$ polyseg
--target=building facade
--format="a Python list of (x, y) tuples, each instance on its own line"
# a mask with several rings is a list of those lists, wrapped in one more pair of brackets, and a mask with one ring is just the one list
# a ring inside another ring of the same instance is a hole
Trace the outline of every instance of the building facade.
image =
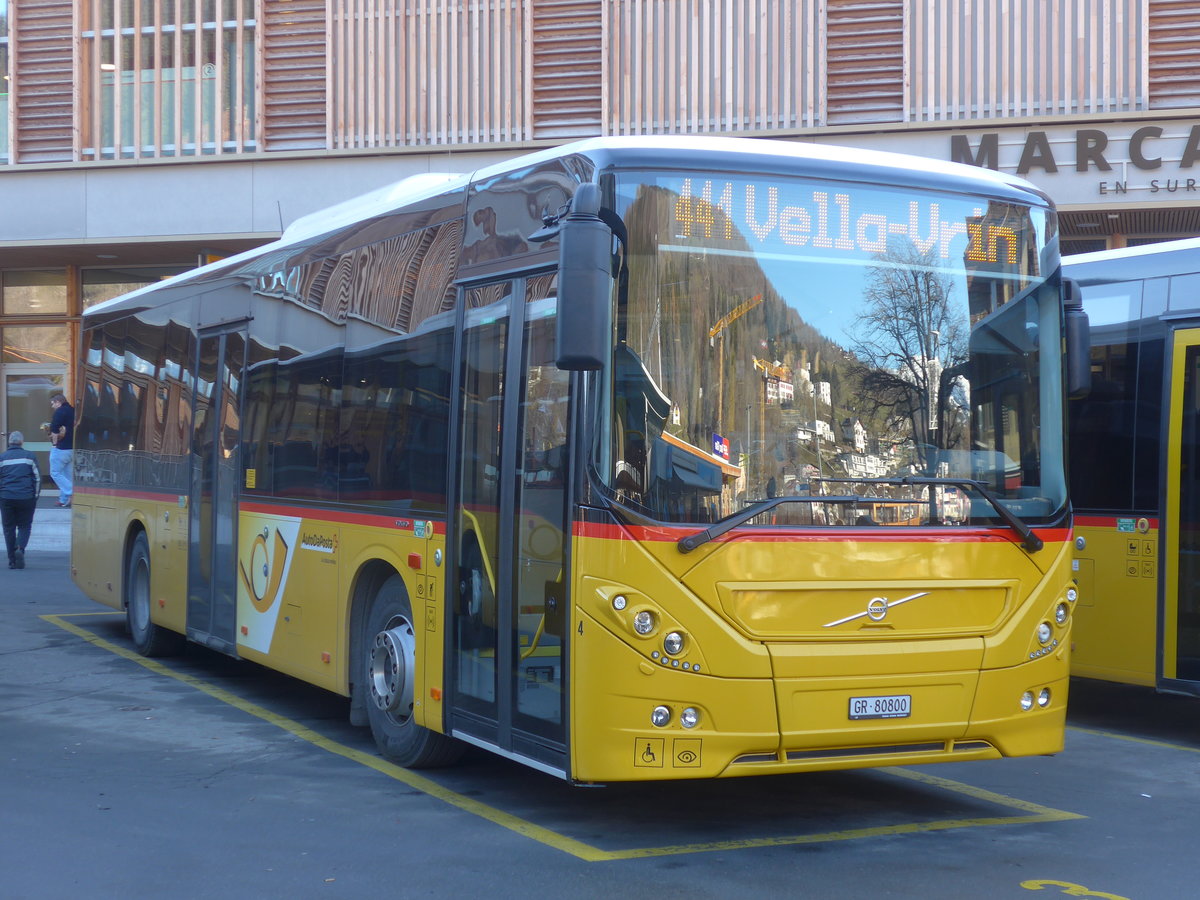
[(39, 437), (51, 392), (74, 385), (80, 315), (87, 306), (168, 274), (269, 241), (299, 216), (415, 173), (468, 170), (546, 145), (602, 134), (724, 134), (843, 144), (962, 161), (1023, 174), (1059, 203), (1065, 253), (1200, 234), (1200, 14), (1190, 0), (789, 0), (454, 0), (0, 0), (0, 351), (0, 428)]

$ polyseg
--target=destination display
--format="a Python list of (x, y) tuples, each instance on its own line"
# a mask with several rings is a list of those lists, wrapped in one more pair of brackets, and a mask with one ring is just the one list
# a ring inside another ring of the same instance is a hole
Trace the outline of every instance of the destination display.
[(981, 265), (1015, 267), (1020, 264), (1022, 250), (1030, 245), (1028, 209), (1002, 204), (959, 203), (949, 196), (920, 197), (864, 187), (836, 191), (810, 187), (800, 180), (774, 184), (768, 180), (687, 178), (665, 185), (676, 192), (673, 214), (675, 239), (703, 241), (708, 247), (730, 247), (747, 242), (787, 249), (808, 247), (828, 254), (861, 260), (887, 251), (890, 238), (905, 239), (922, 254), (960, 267)]

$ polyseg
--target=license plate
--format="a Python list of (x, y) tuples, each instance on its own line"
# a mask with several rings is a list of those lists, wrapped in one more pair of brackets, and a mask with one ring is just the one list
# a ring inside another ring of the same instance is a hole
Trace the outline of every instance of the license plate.
[(882, 696), (851, 697), (849, 703), (849, 720), (910, 717), (911, 712), (911, 695), (890, 695)]

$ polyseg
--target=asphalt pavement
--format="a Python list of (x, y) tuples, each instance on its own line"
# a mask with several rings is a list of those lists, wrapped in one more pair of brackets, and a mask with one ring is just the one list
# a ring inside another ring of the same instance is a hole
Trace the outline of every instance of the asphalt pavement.
[(38, 554), (70, 552), (70, 531), (71, 513), (69, 508), (65, 509), (57, 507), (57, 492), (45, 492), (39, 500), (32, 527), (27, 556), (32, 557)]
[(1192, 896), (1200, 867), (1194, 849), (1195, 810), (1200, 807), (1200, 699), (1158, 696), (1151, 689), (1074, 682), (1066, 751), (1056, 756), (892, 769), (581, 788), (480, 751), (452, 769), (409, 772), (381, 760), (367, 731), (348, 725), (346, 699), (192, 644), (181, 657), (145, 661), (132, 650), (121, 614), (86, 599), (69, 578), (69, 514), (46, 497), (36, 516), (25, 570), (0, 569), (0, 898), (264, 898), (452, 897), (485, 894), (492, 900), (535, 897), (712, 900), (770, 897), (825, 898), (896, 897), (920, 900), (1078, 896), (1158, 900)]

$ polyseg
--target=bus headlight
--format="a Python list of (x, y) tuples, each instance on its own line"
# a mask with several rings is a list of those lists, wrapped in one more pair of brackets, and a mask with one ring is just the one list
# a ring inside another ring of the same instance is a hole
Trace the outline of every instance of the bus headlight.
[(1073, 603), (1077, 600), (1078, 594), (1077, 589), (1073, 588), (1067, 588), (1066, 595), (1067, 600)]
[(653, 725), (657, 727), (664, 727), (669, 723), (671, 716), (671, 711), (669, 707), (659, 705), (652, 710), (651, 720)]
[(617, 594), (612, 599), (613, 608), (618, 611), (621, 611), (625, 609), (627, 604), (627, 597), (623, 594)]
[(1034, 702), (1034, 695), (1032, 691), (1025, 691), (1022, 695), (1020, 701), (1020, 707), (1024, 712), (1032, 709)]
[(1051, 692), (1049, 687), (1042, 688), (1037, 697), (1037, 702), (1039, 707), (1045, 708), (1049, 706), (1051, 699)]
[(692, 707), (688, 707), (681, 711), (680, 724), (686, 729), (690, 729), (694, 728), (699, 724), (700, 718), (700, 714), (698, 710)]
[(1070, 612), (1070, 608), (1066, 602), (1061, 602), (1056, 606), (1055, 613), (1055, 620), (1058, 625), (1061, 626), (1065, 625), (1069, 618)]
[(1037, 626), (1036, 635), (1038, 642), (1043, 645), (1048, 644), (1052, 638), (1052, 628), (1048, 622), (1042, 622)]
[(640, 635), (646, 635), (650, 634), (655, 630), (656, 624), (655, 617), (653, 613), (647, 610), (641, 610), (633, 617), (633, 626), (635, 631)]
[(663, 642), (664, 651), (669, 655), (673, 656), (679, 654), (683, 648), (684, 640), (683, 635), (676, 631), (672, 631), (665, 636)]

